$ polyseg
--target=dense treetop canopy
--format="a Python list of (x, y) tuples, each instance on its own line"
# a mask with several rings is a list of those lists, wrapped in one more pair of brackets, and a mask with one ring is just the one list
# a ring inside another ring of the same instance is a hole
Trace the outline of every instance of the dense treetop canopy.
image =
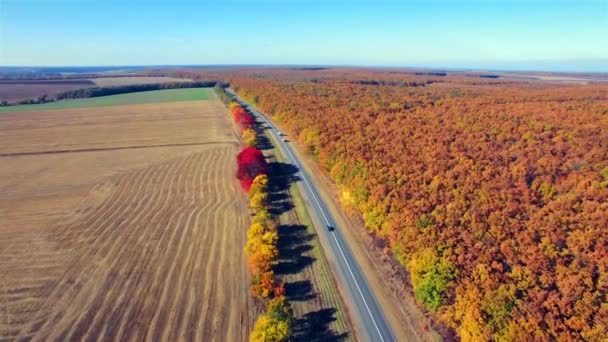
[(435, 313), (437, 319), (455, 330), (463, 340), (562, 339), (600, 340), (608, 334), (608, 84), (576, 85), (510, 81), (487, 77), (444, 76), (392, 70), (338, 69), (324, 70), (252, 69), (209, 73), (205, 76), (229, 81), (233, 89), (272, 117), (315, 158), (340, 189), (344, 206), (361, 214), (370, 233), (387, 241), (388, 249), (409, 271), (414, 292), (420, 303)]

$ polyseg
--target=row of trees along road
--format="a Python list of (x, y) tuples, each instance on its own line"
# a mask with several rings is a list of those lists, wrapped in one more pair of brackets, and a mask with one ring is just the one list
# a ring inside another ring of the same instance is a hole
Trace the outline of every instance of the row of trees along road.
[(254, 214), (251, 224), (247, 232), (247, 240), (244, 250), (248, 257), (252, 280), (251, 289), (253, 296), (264, 303), (265, 311), (258, 317), (250, 337), (251, 342), (286, 341), (291, 337), (293, 312), (286, 298), (283, 282), (274, 275), (273, 267), (278, 262), (278, 221), (269, 213), (268, 174), (268, 167), (263, 154), (256, 148), (257, 140), (253, 117), (246, 112), (243, 107), (232, 101), (222, 88), (216, 88), (219, 98), (228, 105), (234, 122), (240, 131), (244, 147), (242, 151), (237, 155), (237, 177), (242, 187), (248, 194), (250, 208)]

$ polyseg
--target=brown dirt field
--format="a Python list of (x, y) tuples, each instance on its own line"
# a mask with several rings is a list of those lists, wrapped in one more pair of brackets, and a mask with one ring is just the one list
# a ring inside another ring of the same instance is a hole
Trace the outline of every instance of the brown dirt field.
[(29, 98), (37, 97), (45, 94), (51, 96), (66, 91), (90, 87), (94, 87), (96, 85), (92, 81), (85, 79), (79, 79), (75, 80), (44, 80), (0, 81), (0, 102), (4, 100), (11, 102)]
[[(234, 157), (238, 149), (227, 112), (218, 101), (185, 102), (16, 113), (0, 116), (0, 132), (2, 151), (0, 174), (0, 340), (220, 340), (243, 341), (252, 328), (255, 308), (249, 293), (249, 277), (243, 250), (248, 218), (245, 199), (234, 179), (235, 168)], [(35, 152), (27, 155), (9, 155), (19, 151)], [(52, 153), (56, 149), (77, 151)], [(192, 145), (179, 146), (186, 141)]]
[(187, 82), (192, 80), (188, 79), (169, 77), (151, 77), (135, 76), (133, 77), (105, 77), (93, 78), (89, 80), (93, 81), (98, 87), (118, 86), (138, 84), (167, 83), (180, 82)]

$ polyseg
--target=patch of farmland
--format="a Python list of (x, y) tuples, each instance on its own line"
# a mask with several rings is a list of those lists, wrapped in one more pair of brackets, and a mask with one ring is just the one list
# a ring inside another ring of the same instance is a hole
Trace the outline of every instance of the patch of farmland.
[(138, 92), (106, 96), (69, 100), (65, 100), (41, 104), (23, 105), (0, 107), (0, 113), (5, 112), (17, 112), (41, 110), (66, 109), (73, 108), (96, 107), (102, 107), (122, 105), (185, 101), (206, 100), (214, 96), (210, 88), (183, 88), (179, 89), (172, 89)]
[(66, 91), (84, 88), (94, 87), (95, 83), (87, 79), (68, 79), (64, 80), (0, 80), (0, 102), (5, 101), (12, 102), (24, 99), (33, 98), (44, 95), (51, 96)]
[(140, 84), (170, 83), (181, 82), (189, 82), (193, 80), (189, 79), (169, 77), (145, 77), (136, 76), (132, 77), (106, 77), (94, 78), (90, 79), (96, 86), (101, 87), (120, 86)]
[(34, 153), (0, 157), (0, 324), (0, 339), (63, 340), (245, 340), (251, 328), (254, 308), (248, 288), (250, 282), (243, 250), (248, 219), (246, 203), (233, 177), (235, 170), (234, 159), (238, 146), (223, 105), (214, 100), (126, 106), (109, 108), (97, 107), (79, 111), (23, 112), (16, 116), (0, 115), (0, 135), (3, 152), (29, 151)]
[(224, 111), (215, 101), (185, 101), (164, 103), (89, 108), (85, 110), (77, 108), (62, 110), (37, 111), (5, 114), (0, 116), (0, 156), (40, 153), (58, 153), (70, 151), (91, 151), (105, 149), (143, 148), (153, 146), (202, 144), (209, 142), (225, 142), (234, 141), (228, 120), (215, 120), (218, 111)]

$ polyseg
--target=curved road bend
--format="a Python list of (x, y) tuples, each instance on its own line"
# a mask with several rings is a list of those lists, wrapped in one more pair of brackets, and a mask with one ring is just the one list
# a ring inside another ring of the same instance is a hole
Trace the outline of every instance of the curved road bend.
[(366, 336), (357, 336), (362, 340), (378, 342), (390, 342), (395, 341), (394, 335), (366, 280), (341, 233), (340, 229), (315, 187), (301, 165), (288, 142), (283, 141), (276, 126), (263, 114), (238, 97), (230, 88), (226, 90), (242, 105), (248, 108), (250, 112), (271, 129), (271, 133), (288, 159), (298, 170), (297, 176), (303, 181), (297, 183), (301, 191), (309, 198), (307, 211), (314, 217), (317, 234), (322, 235), (331, 249), (324, 252), (331, 254), (336, 262), (337, 280), (342, 285), (342, 293), (346, 296), (345, 300), (349, 303), (352, 309), (351, 313), (356, 317), (351, 317)]

